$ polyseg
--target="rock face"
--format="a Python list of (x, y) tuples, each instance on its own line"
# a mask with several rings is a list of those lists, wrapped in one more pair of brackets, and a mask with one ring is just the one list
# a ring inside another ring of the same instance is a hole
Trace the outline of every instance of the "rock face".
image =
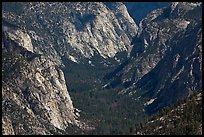
[[(51, 59), (59, 63), (61, 57), (65, 57), (70, 60), (74, 62), (80, 62), (81, 59), (86, 58), (90, 58), (95, 55), (99, 55), (105, 58), (112, 58), (119, 52), (125, 51), (125, 52), (129, 53), (131, 49), (130, 44), (137, 31), (137, 27), (132, 18), (130, 17), (124, 4), (120, 3), (115, 3), (107, 4), (99, 2), (84, 2), (49, 3), (45, 2), (45, 3), (39, 2), (41, 3), (32, 2), (34, 3), (15, 3), (17, 8), (15, 9), (18, 11), (13, 11), (13, 9), (9, 9), (13, 3), (3, 3), (4, 10), (3, 11), (3, 18), (8, 21), (12, 23), (22, 27), (26, 29), (34, 42), (33, 49), (36, 53), (44, 53), (48, 54)], [(45, 46), (47, 47), (45, 52)]]
[(169, 104), (176, 102), (179, 98), (190, 95), (192, 93), (202, 89), (202, 50), (202, 21), (198, 21), (196, 25), (187, 29), (185, 34), (179, 34), (174, 37), (181, 39), (177, 42), (173, 41), (172, 40), (171, 47), (167, 52), (163, 59), (158, 63), (154, 69), (153, 69), (147, 74), (138, 82), (139, 88), (144, 89), (147, 87), (150, 87), (145, 95), (151, 98), (158, 98), (152, 103), (147, 108), (147, 112), (150, 113), (154, 112), (160, 108)]
[(77, 125), (78, 122), (74, 110), (73, 104), (66, 87), (64, 75), (62, 71), (59, 66), (58, 66), (46, 56), (37, 54), (30, 51), (32, 48), (32, 44), (29, 35), (24, 32), (19, 28), (12, 28), (5, 24), (3, 24), (3, 37), (2, 41), (3, 61), (2, 75), (3, 73), (2, 90), (2, 111), (3, 109), (2, 117), (3, 125), (2, 134), (49, 134), (60, 133), (59, 129), (63, 130), (70, 124)]
[(177, 100), (177, 99), (187, 95), (191, 92), (197, 91), (202, 88), (201, 81), (202, 71), (201, 67), (202, 61), (202, 24), (201, 26), (202, 18), (201, 14), (202, 12), (202, 8), (200, 3), (172, 3), (170, 6), (153, 11), (140, 23), (138, 33), (133, 42), (134, 46), (131, 53), (132, 58), (129, 59), (111, 74), (108, 79), (113, 79), (113, 81), (109, 83), (109, 87), (115, 87), (121, 84), (127, 88), (126, 92), (129, 88), (129, 92), (136, 89), (146, 91), (144, 95), (150, 97), (150, 99), (154, 100), (148, 107), (151, 112), (154, 112), (160, 108)]
[[(189, 23), (193, 24), (198, 20), (196, 20), (189, 16), (193, 11), (191, 12), (192, 9), (188, 9), (184, 10), (181, 8), (179, 13), (176, 13), (175, 9), (171, 6), (176, 4), (175, 3), (171, 3), (173, 4), (165, 8), (156, 10), (154, 11), (150, 14), (142, 21), (140, 25), (140, 29), (137, 38), (136, 36), (133, 42), (135, 46), (134, 47), (131, 55), (137, 58), (135, 62), (135, 64), (140, 64), (135, 68), (137, 68), (136, 72), (138, 72), (135, 78), (135, 82), (148, 73), (151, 69), (155, 67), (159, 61), (163, 58), (166, 53), (166, 50), (171, 46), (170, 42), (173, 41), (178, 41), (180, 40), (176, 38), (176, 34), (180, 33), (184, 34), (188, 25), (190, 26)], [(177, 6), (181, 5), (186, 6), (191, 4), (186, 3), (186, 4), (179, 3)], [(140, 53), (144, 53), (141, 56)], [(199, 8), (194, 9), (199, 10)], [(132, 67), (135, 67), (134, 64)], [(130, 70), (128, 73), (131, 72)], [(183, 9), (185, 9), (184, 6)]]
[(3, 104), (2, 106), (3, 110), (3, 134), (52, 134), (61, 133), (70, 124), (80, 126), (79, 122), (76, 115), (72, 102), (67, 89), (63, 71), (64, 65), (62, 58), (70, 60), (76, 63), (80, 63), (83, 59), (90, 59), (96, 55), (102, 58), (112, 58), (118, 61), (115, 57), (116, 54), (122, 52), (130, 53), (131, 48), (130, 44), (138, 29), (133, 20), (129, 15), (125, 6), (121, 3), (109, 3), (93, 2), (89, 3), (83, 2), (48, 3), (39, 2), (25, 3), (7, 2), (3, 3), (2, 24), (3, 34), (2, 38), (3, 62), (3, 86), (2, 84)]
[(33, 52), (33, 48), (30, 36), (26, 33), (23, 32), (18, 29), (14, 30), (16, 29), (12, 29), (7, 26), (3, 25), (2, 27), (3, 31), (7, 33), (8, 36), (11, 40), (16, 41), (20, 44), (18, 45), (24, 48), (28, 51), (29, 51)]
[[(110, 74), (106, 77), (109, 83), (103, 87), (118, 87), (122, 88), (120, 93), (128, 93), (131, 97), (138, 91), (143, 95), (138, 98), (149, 99), (144, 105), (146, 112), (151, 114), (163, 107), (174, 102), (183, 97), (188, 95), (192, 92), (199, 91), (202, 87), (202, 23), (202, 3), (173, 3), (169, 6), (156, 10), (147, 15), (140, 23), (138, 28), (133, 19), (130, 17), (124, 4), (119, 2), (89, 2), (55, 3), (49, 2), (15, 3), (3, 3), (2, 40), (3, 63), (2, 72), (2, 120), (2, 134), (63, 134), (69, 132), (65, 129), (71, 124), (74, 127), (85, 128), (86, 124), (82, 125), (78, 119), (80, 115), (74, 107), (68, 92), (64, 74), (68, 77), (68, 73), (75, 73), (68, 70), (71, 63), (77, 66), (84, 65), (86, 60), (90, 66), (94, 65), (93, 61), (103, 64), (110, 68), (114, 66), (112, 59), (119, 62), (128, 56), (129, 58)], [(103, 83), (98, 79), (94, 79), (94, 84)], [(76, 71), (76, 73), (80, 74), (86, 71)], [(91, 79), (83, 78), (87, 81)], [(89, 67), (82, 67), (85, 69)]]

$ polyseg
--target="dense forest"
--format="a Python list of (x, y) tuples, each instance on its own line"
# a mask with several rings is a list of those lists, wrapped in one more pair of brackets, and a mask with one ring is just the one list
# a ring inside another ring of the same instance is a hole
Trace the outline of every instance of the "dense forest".
[(130, 130), (133, 132), (130, 134), (147, 135), (201, 135), (202, 133), (202, 92), (197, 92), (199, 93), (194, 93), (188, 97), (180, 101), (174, 105), (166, 107), (157, 113), (152, 116), (142, 123), (138, 124), (134, 130)]

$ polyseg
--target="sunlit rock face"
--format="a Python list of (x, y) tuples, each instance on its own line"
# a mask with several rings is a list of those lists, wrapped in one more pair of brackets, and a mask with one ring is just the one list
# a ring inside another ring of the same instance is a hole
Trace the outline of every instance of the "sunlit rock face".
[(4, 77), (2, 89), (3, 99), (3, 134), (53, 134), (62, 132), (57, 129), (65, 130), (68, 125), (72, 124), (81, 127), (80, 122), (77, 120), (80, 115), (73, 106), (72, 102), (67, 89), (66, 83), (62, 69), (64, 65), (62, 58), (78, 63), (85, 59), (90, 59), (96, 55), (102, 57), (103, 59), (114, 58), (116, 54), (124, 51), (129, 54), (132, 48), (130, 44), (138, 29), (132, 18), (129, 15), (125, 6), (121, 3), (111, 3), (111, 4), (99, 2), (64, 2), (66, 3), (58, 2), (40, 2), (22, 3), (9, 2), (3, 3), (2, 24), (3, 34), (2, 39), (3, 61), (3, 77)]
[(6, 3), (5, 6), (5, 11), (3, 11), (3, 18), (15, 24), (25, 28), (28, 30), (31, 38), (35, 43), (33, 46), (35, 52), (41, 53), (43, 52), (49, 55), (52, 60), (56, 60), (56, 62), (60, 63), (60, 57), (64, 57), (74, 62), (78, 62), (79, 63), (81, 59), (86, 58), (91, 58), (96, 55), (100, 55), (104, 58), (112, 58), (118, 53), (124, 51), (130, 53), (132, 46), (130, 45), (132, 38), (136, 35), (138, 28), (132, 18), (130, 17), (124, 4), (119, 2), (117, 3), (113, 2), (109, 3), (95, 2), (80, 2), (52, 3), (35, 2), (31, 3), (19, 3), (20, 11), (20, 15), (13, 12), (6, 12)]
[(25, 33), (22, 31), (18, 29), (12, 29), (7, 26), (4, 26), (3, 24), (2, 28), (5, 33), (7, 33), (8, 36), (11, 40), (16, 41), (20, 44), (18, 45), (24, 48), (29, 51), (33, 52), (33, 47), (30, 36), (26, 33)]
[(33, 45), (28, 34), (19, 28), (15, 29), (5, 24), (4, 25), (2, 40), (2, 49), (3, 65), (2, 72), (3, 76), (2, 91), (2, 106), (3, 112), (2, 117), (3, 125), (2, 134), (53, 134), (53, 132), (58, 132), (57, 128), (63, 130), (70, 124), (77, 125), (80, 123), (76, 118), (80, 117), (75, 115), (75, 109), (73, 106), (72, 101), (68, 92), (63, 72), (57, 64), (49, 59), (46, 55), (35, 54), (32, 50)]

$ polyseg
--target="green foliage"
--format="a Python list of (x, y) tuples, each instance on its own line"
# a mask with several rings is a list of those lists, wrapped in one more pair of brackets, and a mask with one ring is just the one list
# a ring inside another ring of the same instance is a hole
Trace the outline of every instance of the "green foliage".
[(80, 116), (80, 120), (85, 121), (91, 127), (96, 128), (93, 130), (87, 131), (83, 134), (105, 134), (103, 135), (112, 134), (128, 134), (131, 129), (133, 132), (131, 125), (134, 125), (135, 122), (139, 122), (143, 120), (145, 116), (145, 115), (142, 110), (143, 107), (141, 102), (137, 101), (130, 97), (125, 95), (118, 95), (118, 92), (113, 90), (102, 89), (100, 90), (89, 91), (81, 92), (70, 92), (70, 96), (71, 96), (75, 107), (81, 110)]
[(102, 57), (96, 56), (90, 60), (92, 61), (92, 62), (94, 66), (91, 66), (88, 62), (90, 61), (88, 60), (84, 60), (80, 61), (85, 63), (80, 63), (78, 64), (68, 60), (65, 58), (63, 58), (63, 61), (65, 65), (65, 68), (63, 68), (65, 74), (65, 78), (67, 82), (68, 88), (70, 92), (79, 92), (88, 91), (95, 88), (100, 87), (105, 84), (105, 80), (104, 82), (103, 79), (104, 75), (111, 71), (114, 67), (115, 66), (113, 65), (118, 63), (112, 59), (107, 60), (106, 63), (112, 64), (112, 66), (104, 66), (103, 64), (105, 61)]
[(147, 120), (142, 123), (138, 124), (135, 129), (135, 133), (138, 134), (145, 134), (150, 135), (148, 134), (155, 135), (194, 135), (201, 134), (200, 129), (201, 131), (200, 127), (202, 124), (202, 100), (203, 99), (198, 96), (200, 94), (194, 94), (189, 97), (180, 101), (176, 104), (175, 105), (164, 108), (163, 110), (152, 116)]

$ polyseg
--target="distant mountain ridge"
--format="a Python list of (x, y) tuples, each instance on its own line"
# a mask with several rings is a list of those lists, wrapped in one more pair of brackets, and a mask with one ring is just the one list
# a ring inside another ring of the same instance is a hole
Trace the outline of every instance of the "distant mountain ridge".
[(144, 96), (154, 100), (146, 109), (148, 113), (152, 113), (161, 108), (176, 101), (179, 98), (185, 96), (202, 88), (202, 67), (202, 26), (202, 8), (200, 3), (173, 3), (169, 6), (152, 12), (140, 23), (138, 34), (133, 41), (134, 46), (131, 53), (132, 57), (128, 59), (125, 63), (120, 66), (112, 73), (108, 74), (106, 78), (113, 81), (105, 85), (110, 88), (113, 87), (121, 87), (121, 93), (133, 93), (139, 90), (144, 91)]

